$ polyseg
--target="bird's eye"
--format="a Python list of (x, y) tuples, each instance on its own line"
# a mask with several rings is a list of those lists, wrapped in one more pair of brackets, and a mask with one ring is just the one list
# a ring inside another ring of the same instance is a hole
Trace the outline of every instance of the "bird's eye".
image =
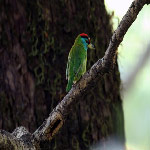
[(85, 40), (87, 41), (85, 42), (89, 44), (89, 40)]
[(87, 38), (86, 41), (86, 43), (90, 44), (90, 38)]

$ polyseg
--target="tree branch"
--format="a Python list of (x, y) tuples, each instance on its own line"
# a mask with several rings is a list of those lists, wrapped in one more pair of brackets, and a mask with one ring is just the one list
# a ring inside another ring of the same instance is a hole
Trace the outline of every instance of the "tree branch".
[(3, 130), (0, 130), (0, 149), (3, 150), (22, 150), (26, 149), (35, 150), (39, 148), (36, 146), (35, 145), (32, 141), (34, 141), (30, 138), (32, 137), (30, 133), (23, 127), (20, 127), (16, 128), (12, 134)]
[[(59, 130), (62, 126), (65, 120), (67, 115), (70, 111), (71, 105), (72, 107), (73, 102), (77, 102), (79, 97), (81, 97), (87, 90), (87, 88), (91, 87), (94, 82), (95, 82), (101, 77), (112, 70), (115, 63), (115, 58), (117, 53), (117, 49), (119, 45), (122, 41), (124, 36), (129, 28), (135, 20), (139, 12), (145, 4), (150, 4), (150, 0), (135, 0), (131, 5), (125, 16), (124, 16), (117, 29), (113, 34), (108, 47), (103, 58), (98, 60), (91, 68), (90, 70), (86, 72), (80, 80), (74, 85), (70, 91), (57, 106), (53, 110), (50, 114), (49, 116), (39, 128), (32, 134), (31, 134), (27, 132), (27, 134), (21, 134), (22, 130), (20, 131), (18, 136), (17, 130), (11, 134), (5, 131), (1, 130), (0, 133), (0, 144), (4, 150), (5, 148), (6, 150), (6, 146), (10, 146), (9, 145), (15, 149), (37, 149), (40, 142), (40, 141), (45, 140), (51, 140), (53, 137)], [(19, 126), (18, 130), (22, 129)]]
[(150, 4), (150, 0), (137, 0), (133, 1), (127, 12), (123, 18), (115, 32), (114, 32), (107, 49), (103, 58), (98, 60), (91, 68), (90, 70), (86, 72), (83, 76), (72, 88), (69, 92), (57, 106), (50, 114), (47, 120), (33, 133), (34, 139), (38, 141), (48, 139), (50, 140), (58, 131), (63, 124), (68, 113), (70, 112), (69, 109), (71, 107), (72, 103), (77, 101), (79, 97), (81, 97), (90, 86), (106, 73), (110, 72), (112, 70), (115, 63), (115, 58), (117, 53), (117, 49), (119, 45), (122, 41), (124, 36), (129, 28), (135, 20), (139, 12), (145, 4)]

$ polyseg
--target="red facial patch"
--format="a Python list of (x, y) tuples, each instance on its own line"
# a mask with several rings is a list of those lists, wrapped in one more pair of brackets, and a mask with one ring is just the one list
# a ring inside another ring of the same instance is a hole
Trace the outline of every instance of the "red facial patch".
[(87, 34), (83, 33), (81, 33), (80, 36), (84, 38), (88, 38), (88, 39), (87, 43), (90, 44), (90, 39)]
[(81, 33), (80, 36), (83, 37), (87, 37), (88, 39), (88, 35), (84, 33)]

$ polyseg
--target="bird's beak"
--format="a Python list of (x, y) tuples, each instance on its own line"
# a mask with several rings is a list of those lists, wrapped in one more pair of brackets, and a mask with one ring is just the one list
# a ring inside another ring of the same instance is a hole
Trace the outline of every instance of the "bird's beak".
[(95, 48), (93, 44), (91, 42), (88, 46), (89, 49), (93, 49), (94, 51)]

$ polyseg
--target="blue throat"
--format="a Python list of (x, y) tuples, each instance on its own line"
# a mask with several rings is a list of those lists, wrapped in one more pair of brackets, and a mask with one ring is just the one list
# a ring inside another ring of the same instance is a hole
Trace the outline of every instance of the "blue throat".
[(86, 43), (86, 39), (81, 37), (81, 40), (85, 50), (86, 52), (88, 48), (88, 44)]

